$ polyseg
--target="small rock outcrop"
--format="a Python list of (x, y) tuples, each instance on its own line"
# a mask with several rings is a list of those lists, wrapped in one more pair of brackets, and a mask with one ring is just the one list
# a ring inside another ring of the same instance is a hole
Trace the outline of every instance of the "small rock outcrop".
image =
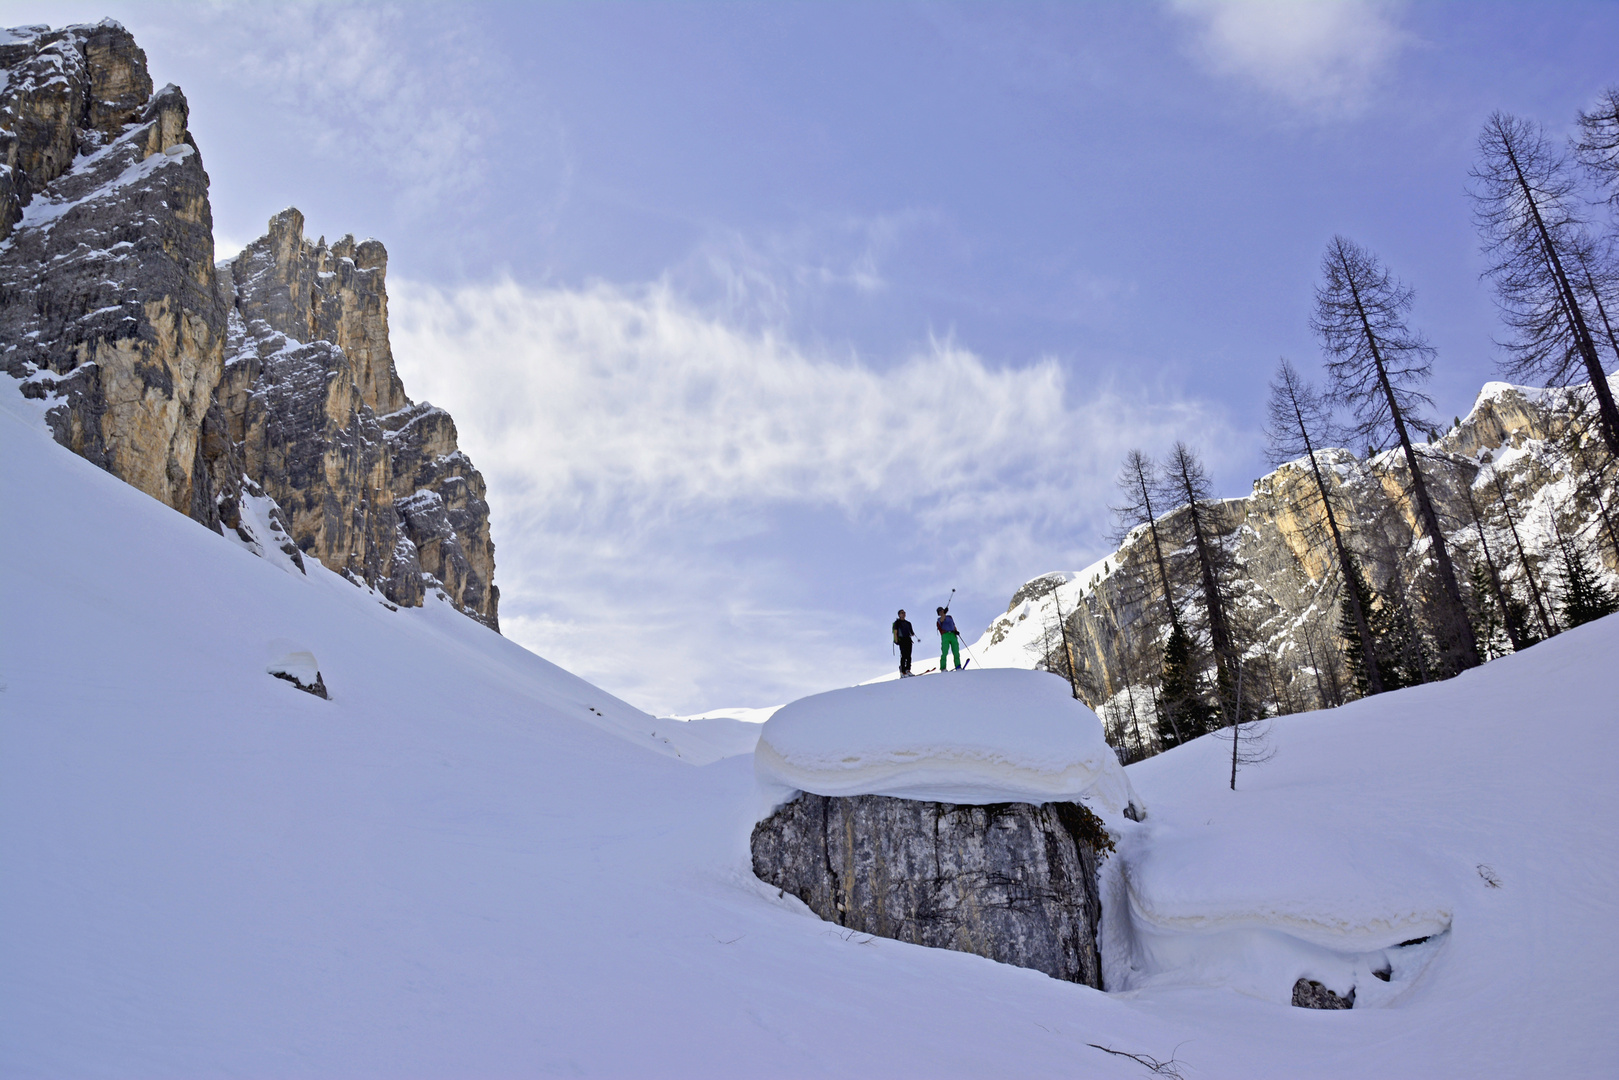
[(144, 55), (127, 30), (110, 20), (92, 26), (24, 27), (0, 32), (0, 367), (22, 382), (23, 394), (49, 403), (46, 419), (58, 442), (184, 514), (300, 571), (307, 555), (407, 606), (439, 591), (465, 613), (498, 631), (498, 595), (483, 478), (459, 449), (453, 420), (442, 410), (409, 399), (394, 366), (389, 340), (385, 248), (375, 240), (310, 243), (296, 209), (272, 217), (267, 233), (227, 264), (215, 267), (208, 177), (189, 129), (187, 100), (176, 86), (154, 91)]
[(830, 797), (803, 792), (754, 828), (751, 841), (753, 872), (762, 880), (798, 897), (822, 918), (852, 930), (926, 946), (953, 949), (1044, 972), (1052, 977), (1102, 988), (1097, 936), (1101, 915), (1097, 868), (1112, 844), (1099, 819), (1078, 803), (959, 805), (873, 795)]
[(290, 683), (298, 689), (322, 699), (329, 699), (328, 691), (314, 655), (307, 651), (293, 651), (285, 654), (267, 665), (266, 672), (276, 678)]
[(1346, 995), (1339, 995), (1318, 981), (1301, 978), (1293, 986), (1291, 1004), (1296, 1007), (1330, 1010), (1344, 1010), (1353, 1008), (1356, 993), (1352, 987)]

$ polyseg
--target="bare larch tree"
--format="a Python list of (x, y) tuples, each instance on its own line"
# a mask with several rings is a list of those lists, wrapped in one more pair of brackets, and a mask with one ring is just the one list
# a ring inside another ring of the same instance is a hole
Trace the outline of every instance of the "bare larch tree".
[[(1302, 378), (1290, 362), (1284, 358), (1279, 363), (1277, 373), (1270, 385), (1269, 413), (1266, 437), (1270, 462), (1274, 467), (1301, 456), (1308, 458), (1343, 581), (1348, 584), (1354, 580), (1352, 557), (1340, 531), (1330, 495), (1317, 458), (1312, 429), (1324, 433), (1332, 430), (1330, 405)], [(1378, 670), (1372, 633), (1359, 589), (1344, 588), (1343, 598), (1358, 629), (1369, 694), (1381, 693), (1384, 689)]]
[(1433, 402), (1416, 387), (1431, 377), (1434, 349), (1406, 323), (1413, 296), (1412, 290), (1394, 279), (1374, 255), (1340, 235), (1329, 243), (1323, 262), (1312, 325), (1324, 346), (1333, 402), (1346, 408), (1356, 421), (1352, 433), (1373, 447), (1397, 440), (1411, 474), (1413, 495), (1421, 525), (1433, 553), (1440, 589), (1436, 613), (1442, 624), (1435, 629), (1452, 671), (1476, 667), (1480, 660), (1462, 593), (1408, 427), (1432, 428), (1421, 412)]
[(1502, 317), (1512, 334), (1503, 368), (1511, 379), (1539, 379), (1547, 386), (1589, 380), (1598, 402), (1602, 434), (1611, 454), (1619, 459), (1619, 416), (1585, 309), (1593, 303), (1579, 283), (1581, 251), (1592, 245), (1578, 185), (1563, 150), (1549, 139), (1538, 124), (1497, 111), (1488, 120), (1479, 138), (1477, 163), (1471, 171), (1475, 221), (1489, 265), (1484, 274), (1493, 280)]
[(1579, 131), (1574, 143), (1574, 150), (1599, 190), (1615, 210), (1619, 212), (1619, 84), (1605, 89), (1591, 109), (1580, 113), (1578, 119)]
[(1221, 713), (1235, 692), (1235, 678), (1238, 655), (1221, 580), (1220, 568), (1226, 560), (1220, 529), (1211, 514), (1210, 482), (1197, 455), (1184, 442), (1176, 442), (1164, 467), (1163, 486), (1186, 505), (1187, 523), (1197, 562), (1197, 574), (1215, 663)]
[(1490, 466), (1490, 472), (1525, 576), (1534, 604), (1543, 635), (1548, 638), (1558, 633), (1549, 617), (1533, 568), (1523, 544), (1512, 513), (1511, 501), (1501, 479), (1499, 471)]
[(1144, 523), (1149, 529), (1155, 565), (1172, 630), (1182, 629), (1172, 591), (1153, 503), (1153, 491), (1159, 485), (1158, 467), (1152, 459), (1138, 449), (1128, 452), (1116, 483), (1123, 496), (1121, 503), (1111, 508), (1118, 523), (1116, 541), (1121, 542), (1127, 534)]
[(1498, 565), (1490, 549), (1487, 531), (1470, 483), (1464, 480), (1459, 486), (1464, 494), (1474, 526), (1479, 536), (1481, 548), (1488, 574), (1487, 582), (1493, 596), (1511, 647), (1515, 651), (1520, 651), (1530, 644), (1522, 629), (1520, 621), (1513, 617), (1513, 601), (1506, 593)]

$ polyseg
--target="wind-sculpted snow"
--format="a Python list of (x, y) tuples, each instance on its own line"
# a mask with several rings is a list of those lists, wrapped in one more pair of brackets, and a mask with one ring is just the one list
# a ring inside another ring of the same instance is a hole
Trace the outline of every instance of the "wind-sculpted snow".
[(1207, 829), (1147, 829), (1148, 838), (1132, 844), (1125, 874), (1132, 915), (1143, 927), (1183, 933), (1211, 933), (1238, 928), (1266, 927), (1315, 944), (1344, 949), (1383, 949), (1411, 939), (1441, 934), (1451, 926), (1451, 905), (1435, 874), (1424, 872), (1424, 854), (1380, 836), (1375, 841), (1343, 836), (1343, 829), (1323, 828), (1311, 839), (1308, 828), (1298, 829), (1303, 843), (1288, 846), (1285, 856), (1226, 831), (1210, 837)]
[(755, 753), (756, 768), (762, 780), (826, 796), (878, 795), (955, 804), (1024, 803), (1083, 800), (1108, 814), (1121, 815), (1137, 799), (1094, 714), (1072, 697), (1065, 682), (1049, 674), (1009, 670), (962, 672), (835, 690), (782, 706), (763, 726)]

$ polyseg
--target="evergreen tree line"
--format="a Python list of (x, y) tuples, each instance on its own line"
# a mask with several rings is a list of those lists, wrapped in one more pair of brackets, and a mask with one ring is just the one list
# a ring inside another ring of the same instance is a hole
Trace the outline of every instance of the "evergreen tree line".
[[(1504, 330), (1499, 363), (1509, 381), (1570, 388), (1571, 413), (1557, 439), (1572, 468), (1569, 496), (1591, 513), (1592, 528), (1565, 532), (1553, 509), (1554, 556), (1537, 561), (1524, 545), (1522, 498), (1492, 461), (1443, 454), (1431, 399), (1421, 389), (1432, 376), (1437, 351), (1409, 321), (1415, 295), (1373, 252), (1342, 235), (1331, 239), (1322, 258), (1311, 322), (1324, 360), (1320, 389), (1283, 358), (1271, 383), (1266, 445), (1272, 465), (1300, 462), (1309, 475), (1296, 511), (1327, 579), (1302, 635), (1306, 662), (1290, 664), (1260, 651), (1260, 615), (1237, 603), (1242, 521), (1215, 498), (1196, 451), (1179, 441), (1161, 461), (1131, 450), (1119, 474), (1118, 541), (1130, 536), (1147, 553), (1135, 563), (1129, 601), (1157, 632), (1115, 636), (1113, 662), (1126, 686), (1103, 718), (1120, 756), (1130, 761), (1263, 715), (1330, 705), (1453, 675), (1619, 609), (1590, 562), (1593, 543), (1608, 544), (1619, 564), (1619, 532), (1603, 491), (1619, 466), (1619, 414), (1602, 365), (1619, 359), (1619, 90), (1617, 85), (1579, 116), (1574, 138), (1561, 142), (1533, 121), (1497, 112), (1480, 133), (1468, 194)], [(1398, 521), (1359, 519), (1363, 509), (1348, 505), (1327, 447), (1362, 447), (1399, 477)], [(1070, 678), (1076, 696), (1097, 697), (1069, 632), (1070, 613), (1057, 612), (1057, 626), (1042, 645), (1045, 666)], [(1464, 494), (1465, 518), (1435, 503), (1432, 490), (1438, 473)], [(1452, 534), (1475, 532), (1478, 552), (1469, 566), (1457, 568), (1445, 525)]]

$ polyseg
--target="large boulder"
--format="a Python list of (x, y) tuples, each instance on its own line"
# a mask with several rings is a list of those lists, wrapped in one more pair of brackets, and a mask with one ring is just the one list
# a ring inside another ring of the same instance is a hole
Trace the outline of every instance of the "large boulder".
[(927, 946), (961, 950), (1100, 988), (1102, 976), (1097, 942), (1102, 913), (1097, 870), (1113, 843), (1106, 823), (1144, 815), (1095, 714), (1073, 698), (1065, 681), (1044, 673), (1004, 669), (931, 675), (814, 695), (780, 708), (762, 728), (754, 757), (756, 772), (777, 808), (754, 828), (750, 845), (755, 876), (801, 899), (816, 915), (849, 929)]
[(968, 952), (1101, 989), (1102, 980), (1097, 938), (1101, 917), (1097, 866), (1111, 844), (1099, 818), (1076, 803), (963, 805), (879, 796), (827, 797), (804, 792), (754, 827), (751, 858), (755, 876), (799, 898), (822, 918), (852, 930), (922, 945)]

